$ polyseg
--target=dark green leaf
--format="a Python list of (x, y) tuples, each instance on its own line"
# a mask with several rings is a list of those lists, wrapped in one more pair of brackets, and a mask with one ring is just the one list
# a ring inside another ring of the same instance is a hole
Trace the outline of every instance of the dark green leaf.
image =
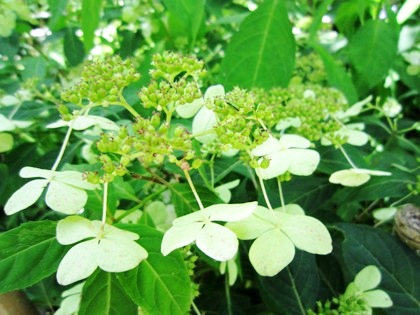
[(349, 104), (353, 104), (358, 101), (358, 97), (357, 92), (350, 77), (346, 72), (343, 67), (336, 63), (334, 59), (321, 45), (313, 44), (314, 49), (316, 50), (322, 59), (324, 64), (325, 70), (327, 74), (328, 80), (331, 86), (336, 88), (342, 92), (346, 98)]
[(291, 24), (288, 17), (284, 1), (276, 0), (267, 0), (256, 10), (247, 16), (241, 25), (238, 33), (234, 35), (231, 42), (228, 46), (221, 68), (223, 84), (228, 90), (235, 86), (246, 88), (258, 87), (269, 88), (276, 86), (287, 86), (292, 74), (294, 66), (295, 54), (295, 42), (291, 30)]
[(95, 31), (99, 25), (100, 18), (102, 5), (102, 0), (82, 0), (82, 19), (81, 23), (83, 34), (83, 41), (84, 47), (86, 52), (89, 52), (93, 46), (94, 34)]
[(71, 66), (76, 66), (82, 62), (84, 58), (85, 54), (83, 44), (81, 40), (79, 38), (75, 33), (73, 29), (67, 29), (65, 33), (64, 40), (64, 53), (66, 58)]
[(397, 52), (398, 42), (398, 34), (392, 26), (381, 20), (369, 20), (357, 31), (351, 39), (348, 47), (350, 60), (356, 71), (358, 80), (356, 82), (360, 91), (365, 92), (377, 84), (384, 79), (393, 63)]
[(48, 24), (49, 28), (53, 31), (57, 31), (62, 26), (65, 24), (65, 15), (63, 14), (66, 8), (68, 1), (69, 0), (48, 0), (48, 4), (51, 12), (51, 17), (49, 20)]
[[(193, 212), (199, 210), (198, 204), (188, 184), (171, 184), (169, 187), (171, 191), (172, 195), (172, 200), (174, 205), (177, 216), (185, 215)], [(206, 188), (201, 186), (195, 186), (197, 192), (202, 202), (205, 207), (214, 204), (219, 203), (223, 203), (223, 201), (213, 193)]]
[(25, 223), (16, 228), (0, 234), (0, 293), (24, 288), (32, 285), (49, 276), (55, 272), (61, 259), (66, 251), (66, 247), (61, 245), (56, 241), (55, 232), (56, 223), (51, 221), (39, 221)]
[(78, 315), (105, 314), (110, 315), (134, 315), (138, 314), (137, 306), (135, 305), (127, 295), (117, 279), (115, 274), (105, 272), (99, 269), (90, 277), (89, 277), (83, 287), (82, 296)]
[(407, 247), (394, 237), (383, 231), (372, 227), (366, 226), (342, 223), (337, 225), (336, 229), (342, 233), (344, 239), (339, 249), (340, 253), (339, 259), (342, 261), (343, 268), (348, 282), (352, 281), (357, 273), (363, 268), (369, 265), (375, 265), (381, 270), (382, 278), (379, 288), (387, 292), (390, 296), (393, 302), (393, 307), (384, 309), (381, 311), (387, 314), (419, 315), (420, 305), (420, 274), (417, 269), (420, 264), (420, 259)]
[(25, 80), (32, 78), (34, 78), (42, 80), (46, 76), (47, 72), (48, 63), (47, 62), (44, 58), (40, 56), (41, 57), (27, 57), (22, 60), (22, 63), (24, 67), (24, 69), (22, 72), (22, 78)]
[(316, 301), (318, 295), (319, 279), (316, 267), (315, 256), (301, 251), (297, 251), (292, 263), (277, 275), (273, 277), (259, 277), (259, 281), (261, 290), (262, 298), (269, 308), (276, 314), (294, 315), (300, 314), (305, 315), (307, 310), (313, 307)]
[(149, 256), (145, 261), (141, 262), (138, 267), (130, 271), (119, 274), (118, 278), (129, 296), (134, 301), (149, 314), (160, 314), (183, 315), (188, 313), (192, 300), (192, 288), (187, 268), (182, 255), (177, 250), (166, 256), (162, 255), (160, 249), (162, 237), (162, 233), (145, 226), (132, 225), (119, 225), (121, 228), (132, 231), (141, 235), (138, 241), (148, 252)]

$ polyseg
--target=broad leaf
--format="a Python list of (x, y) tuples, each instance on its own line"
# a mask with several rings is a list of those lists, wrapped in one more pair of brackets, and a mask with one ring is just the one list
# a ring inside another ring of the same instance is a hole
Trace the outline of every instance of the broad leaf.
[(150, 254), (147, 259), (141, 263), (138, 267), (130, 271), (119, 274), (118, 278), (131, 299), (149, 314), (160, 314), (183, 315), (187, 313), (190, 307), (192, 299), (192, 288), (186, 265), (182, 256), (177, 250), (167, 256), (163, 256), (160, 249), (162, 237), (161, 233), (146, 226), (132, 225), (119, 225), (120, 228), (138, 233), (141, 237), (137, 242), (143, 246)]
[(284, 1), (278, 0), (267, 0), (256, 10), (247, 16), (247, 18), (241, 24), (239, 32), (233, 36), (232, 40), (229, 44), (221, 67), (223, 85), (228, 90), (235, 86), (246, 88), (258, 87), (269, 88), (276, 86), (287, 86), (293, 71), (295, 56), (295, 42), (291, 30), (291, 24), (288, 17)]
[(358, 76), (357, 87), (363, 92), (371, 88), (380, 82), (387, 74), (393, 62), (397, 52), (398, 41), (398, 37), (393, 27), (382, 20), (370, 20), (361, 27), (351, 39), (348, 47), (350, 60), (355, 69)]
[(379, 268), (382, 276), (382, 280), (378, 287), (388, 293), (393, 302), (393, 307), (381, 310), (386, 314), (393, 314), (416, 315), (420, 307), (420, 274), (417, 269), (420, 264), (420, 259), (407, 247), (392, 236), (381, 230), (372, 227), (341, 223), (337, 225), (336, 229), (342, 233), (344, 239), (339, 249), (341, 262), (348, 282), (352, 281), (358, 272), (366, 266), (370, 265), (374, 265)]
[(282, 271), (277, 275), (273, 277), (259, 277), (260, 289), (262, 298), (267, 306), (276, 314), (306, 314), (306, 310), (312, 308), (317, 298), (318, 294), (319, 278), (316, 269), (315, 256), (300, 251), (296, 251), (295, 259)]
[(84, 48), (82, 42), (79, 38), (75, 33), (75, 30), (69, 28), (69, 29), (66, 30), (64, 38), (64, 54), (67, 60), (72, 67), (76, 66), (82, 62), (85, 56)]
[(114, 274), (105, 272), (101, 270), (97, 270), (86, 282), (83, 287), (82, 296), (78, 313), (78, 315), (104, 314), (113, 315), (134, 315), (138, 314), (137, 306), (135, 305), (127, 295)]
[(81, 23), (83, 34), (83, 41), (85, 52), (89, 52), (93, 46), (94, 34), (95, 30), (99, 25), (100, 16), (101, 14), (102, 0), (82, 0), (82, 19)]
[(0, 234), (0, 293), (7, 292), (28, 287), (53, 274), (57, 269), (59, 263), (65, 252), (68, 248), (61, 245), (56, 241), (55, 234), (56, 223), (51, 221), (38, 221), (25, 223), (18, 227), (9, 231)]

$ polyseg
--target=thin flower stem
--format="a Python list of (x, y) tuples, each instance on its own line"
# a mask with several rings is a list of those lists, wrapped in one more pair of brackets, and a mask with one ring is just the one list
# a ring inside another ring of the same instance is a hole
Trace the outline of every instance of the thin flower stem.
[(189, 174), (187, 170), (184, 170), (184, 173), (190, 187), (200, 208), (200, 210), (203, 210), (204, 208), (203, 203), (202, 205), (201, 199), (200, 199), (193, 183)]
[(403, 201), (408, 198), (415, 193), (412, 191), (406, 195), (398, 200), (394, 202), (390, 205), (390, 207), (394, 207)]
[(263, 194), (265, 200), (268, 208), (273, 211), (274, 211), (269, 200), (265, 187), (264, 183), (262, 178), (258, 176), (260, 184)]
[(68, 146), (69, 141), (73, 128), (74, 123), (77, 118), (77, 117), (71, 121), (68, 129), (63, 142), (59, 153), (53, 166), (52, 167), (51, 171), (54, 173), (58, 167), (59, 163), (60, 163), (65, 151), (67, 144)]
[(277, 181), (279, 190), (279, 194), (281, 203), (281, 205), (283, 212), (286, 212), (284, 199), (281, 183), (281, 181), (279, 177), (277, 177)]
[(120, 96), (120, 98), (121, 102), (119, 104), (125, 108), (127, 110), (135, 117), (137, 118), (141, 116), (140, 115), (132, 106), (128, 104), (124, 97), (123, 96), (121, 91)]
[(225, 291), (226, 295), (227, 311), (229, 315), (233, 315), (232, 307), (232, 303), (230, 290), (229, 279), (229, 271), (228, 269), (225, 275)]
[(340, 144), (339, 147), (344, 156), (349, 163), (352, 167), (352, 168), (357, 169), (359, 168), (352, 162), (352, 161), (345, 151), (343, 147)]
[(193, 301), (192, 303), (192, 307), (197, 315), (201, 315), (201, 314), (198, 308), (197, 307)]
[(107, 216), (107, 206), (108, 188), (108, 182), (105, 182), (103, 186), (103, 202), (102, 215), (102, 219), (101, 224), (102, 222), (102, 227), (105, 225)]

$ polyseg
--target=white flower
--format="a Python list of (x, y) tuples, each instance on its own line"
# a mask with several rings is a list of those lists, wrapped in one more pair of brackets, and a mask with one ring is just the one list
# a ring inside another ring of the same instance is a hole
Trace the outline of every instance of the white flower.
[(374, 170), (354, 168), (349, 169), (337, 171), (331, 174), (329, 178), (329, 181), (334, 184), (340, 184), (344, 186), (354, 187), (362, 185), (368, 181), (371, 176), (388, 176), (393, 175), (389, 172)]
[(32, 124), (32, 122), (28, 121), (12, 120), (5, 117), (4, 115), (0, 114), (0, 131), (12, 131), (16, 129), (19, 129), (26, 128)]
[(230, 201), (232, 194), (230, 190), (237, 187), (239, 185), (240, 181), (241, 180), (237, 179), (236, 180), (223, 184), (219, 186), (214, 189), (216, 193), (219, 197), (222, 200), (226, 203), (228, 203)]
[(90, 127), (95, 126), (99, 126), (101, 129), (119, 131), (119, 126), (114, 122), (104, 117), (92, 115), (88, 115), (84, 116), (78, 116), (74, 118), (74, 123), (73, 120), (69, 121), (59, 120), (46, 126), (49, 128), (59, 128), (65, 126), (69, 126), (73, 122), (73, 129), (76, 130), (84, 130)]
[(362, 111), (363, 107), (371, 101), (373, 97), (371, 95), (366, 98), (354, 104), (345, 111), (340, 110), (335, 113), (334, 116), (338, 119), (345, 122), (346, 121), (351, 117), (356, 116)]
[[(90, 276), (98, 267), (107, 272), (121, 272), (129, 270), (137, 266), (140, 262), (148, 257), (148, 252), (135, 241), (140, 237), (135, 233), (122, 230), (107, 224), (103, 225), (100, 221), (91, 221), (85, 218), (78, 216), (69, 216), (57, 224), (57, 239), (60, 244), (67, 245), (80, 242), (71, 248), (60, 262), (57, 273), (57, 281), (64, 286), (86, 278)], [(80, 241), (88, 238), (88, 240), (81, 242)]]
[(382, 290), (377, 289), (372, 290), (378, 286), (381, 280), (381, 274), (378, 268), (374, 265), (370, 265), (361, 270), (356, 276), (354, 281), (350, 283), (347, 287), (343, 297), (347, 299), (351, 299), (355, 297), (363, 296), (363, 298), (367, 303), (371, 307), (378, 307), (385, 308), (390, 307), (394, 304), (391, 299), (387, 293)]
[(382, 108), (386, 116), (392, 118), (396, 116), (401, 112), (402, 108), (401, 104), (399, 104), (397, 100), (393, 98), (389, 97), (388, 97), (383, 105), (383, 107)]
[(295, 247), (313, 254), (329, 254), (332, 250), (332, 242), (330, 234), (324, 225), (318, 220), (312, 217), (304, 215), (303, 210), (297, 205), (287, 205), (285, 212), (270, 210), (264, 207), (258, 206), (251, 216), (240, 221), (229, 223), (225, 226), (235, 232), (239, 239), (248, 240), (255, 239), (249, 251), (249, 256), (251, 263), (257, 272), (263, 276), (274, 276), (289, 264), (293, 260), (295, 253)]
[(14, 193), (7, 202), (4, 208), (6, 214), (10, 215), (27, 208), (34, 204), (39, 198), (47, 187), (47, 191), (45, 200), (47, 205), (53, 210), (67, 214), (75, 214), (83, 208), (87, 201), (87, 194), (84, 189), (92, 190), (99, 187), (83, 180), (83, 174), (75, 171), (54, 171), (30, 167), (23, 167), (18, 175), (24, 178), (29, 178), (40, 177), (44, 179), (36, 179), (27, 183)]
[[(258, 175), (263, 179), (267, 179), (274, 178), (288, 171), (293, 174), (297, 175), (306, 176), (311, 175), (315, 170), (320, 160), (319, 154), (314, 150), (306, 149), (310, 147), (310, 142), (306, 139), (297, 135), (284, 135), (278, 140), (271, 136), (263, 143), (252, 150), (251, 154), (257, 157), (264, 157), (270, 161), (268, 168), (257, 168), (256, 170)], [(259, 160), (260, 166), (263, 158)]]
[(257, 205), (257, 202), (251, 202), (240, 204), (217, 204), (178, 218), (173, 221), (173, 225), (164, 235), (161, 247), (162, 254), (166, 255), (176, 249), (195, 242), (198, 248), (205, 254), (214, 259), (220, 261), (226, 261), (232, 259), (238, 250), (238, 240), (235, 234), (227, 228), (212, 221), (223, 221), (228, 222), (241, 220), (251, 215)]
[[(356, 146), (363, 146), (368, 142), (369, 138), (368, 134), (362, 131), (364, 128), (364, 123), (355, 123), (351, 124), (344, 125), (340, 130), (333, 132), (333, 137), (339, 137), (347, 139), (346, 143)], [(332, 145), (331, 141), (326, 137), (321, 137), (321, 145)]]

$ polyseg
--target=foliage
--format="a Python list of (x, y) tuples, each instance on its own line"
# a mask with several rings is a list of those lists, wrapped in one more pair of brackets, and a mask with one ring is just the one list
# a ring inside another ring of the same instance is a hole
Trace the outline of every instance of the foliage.
[[(0, 205), (3, 209), (0, 222), (0, 293), (22, 289), (42, 313), (79, 314), (371, 314), (380, 308), (380, 314), (416, 314), (420, 306), (420, 279), (415, 267), (419, 264), (417, 235), (409, 242), (411, 249), (393, 232), (393, 217), (404, 204), (420, 205), (419, 142), (419, 49), (417, 1), (284, 1), (150, 0), (108, 1), (41, 0), (19, 1), (0, 0)], [(418, 227), (418, 215), (404, 222)]]

